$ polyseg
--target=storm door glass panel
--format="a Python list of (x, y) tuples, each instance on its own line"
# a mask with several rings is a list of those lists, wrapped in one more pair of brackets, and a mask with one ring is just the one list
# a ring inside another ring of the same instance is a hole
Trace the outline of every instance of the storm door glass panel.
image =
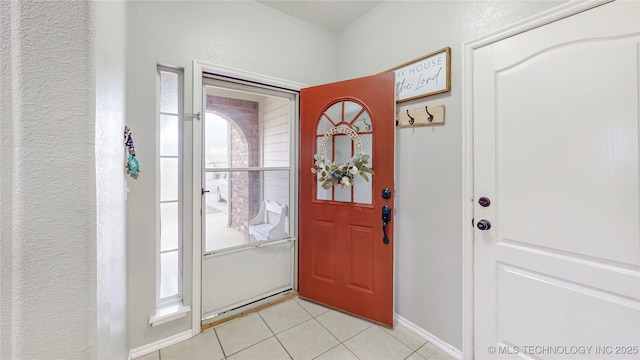
[[(211, 86), (206, 86), (206, 108), (204, 128), (204, 152), (205, 166), (206, 170), (232, 168), (289, 167), (291, 162), (290, 155), (291, 101), (287, 98), (263, 95), (250, 95), (245, 92), (226, 90)], [(328, 129), (332, 126), (329, 121)]]
[(205, 217), (206, 229), (205, 252), (208, 253), (258, 242), (279, 239), (289, 236), (290, 182), (289, 170), (258, 170), (254, 171), (232, 171), (228, 172), (206, 171), (206, 187), (210, 192), (205, 194)]
[[(321, 116), (318, 122), (316, 148), (320, 156), (325, 156), (325, 163), (329, 164), (334, 163), (338, 166), (348, 164), (352, 159), (356, 159), (360, 155), (369, 155), (367, 166), (371, 168), (373, 163), (372, 152), (372, 126), (369, 114), (360, 104), (352, 101), (340, 101), (330, 106)], [(331, 200), (341, 202), (350, 202), (362, 204), (372, 204), (372, 174), (365, 174), (367, 180), (358, 172), (354, 174), (345, 174), (337, 172), (333, 174), (324, 174), (319, 170), (316, 174), (317, 183), (316, 188), (316, 200)], [(322, 177), (336, 179), (336, 183), (328, 189), (322, 187)], [(346, 185), (340, 183), (345, 176), (349, 177)], [(351, 136), (347, 133), (351, 131)]]
[(204, 123), (203, 150), (204, 160), (203, 247), (205, 255), (239, 247), (246, 247), (252, 243), (279, 239), (290, 236), (289, 226), (291, 147), (292, 102), (290, 97), (283, 97), (280, 92), (263, 90), (257, 92), (242, 85), (236, 85), (222, 81), (210, 80), (210, 84), (205, 85), (206, 107)]
[(290, 103), (288, 98), (266, 97), (261, 104), (262, 116), (263, 121), (261, 134), (262, 166), (267, 168), (274, 167), (290, 167)]
[(216, 113), (208, 112), (205, 115), (204, 127), (205, 137), (204, 135), (205, 147), (204, 156), (205, 168), (209, 169), (218, 168), (226, 168), (230, 167), (230, 156), (231, 156), (228, 145), (231, 135), (229, 121)]

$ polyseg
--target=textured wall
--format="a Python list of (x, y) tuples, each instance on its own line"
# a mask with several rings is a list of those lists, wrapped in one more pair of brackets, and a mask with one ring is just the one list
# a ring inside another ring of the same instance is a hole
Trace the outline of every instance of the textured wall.
[(341, 78), (351, 78), (380, 72), (445, 47), (451, 47), (451, 92), (399, 104), (398, 111), (416, 107), (446, 105), (445, 126), (398, 130), (396, 140), (396, 277), (396, 312), (413, 323), (459, 349), (462, 345), (462, 234), (461, 230), (462, 204), (462, 143), (461, 44), (561, 3), (552, 1), (391, 1), (377, 6), (341, 32), (339, 36), (339, 73)]
[(2, 274), (1, 290), (0, 357), (26, 359), (90, 359), (96, 357), (96, 203), (94, 142), (95, 104), (93, 4), (88, 2), (39, 2), (25, 1), (0, 2), (2, 45), (2, 101), (1, 120), (2, 140), (0, 193), (2, 197), (2, 214), (0, 250)]
[(119, 1), (96, 1), (95, 5), (96, 93), (95, 157), (96, 161), (97, 239), (97, 320), (98, 332), (97, 343), (98, 359), (125, 359), (127, 355), (126, 296), (126, 217), (123, 131), (125, 122), (126, 50), (126, 3)]
[(12, 273), (12, 202), (13, 164), (13, 134), (11, 84), (12, 80), (11, 67), (12, 50), (11, 37), (11, 4), (3, 0), (0, 4), (0, 359), (10, 359), (13, 353), (12, 344)]

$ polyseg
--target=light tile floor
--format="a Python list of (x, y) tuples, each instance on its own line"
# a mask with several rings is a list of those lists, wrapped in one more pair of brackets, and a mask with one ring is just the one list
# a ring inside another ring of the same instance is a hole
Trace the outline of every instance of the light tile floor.
[(138, 358), (135, 360), (265, 360), (296, 359), (341, 360), (395, 360), (452, 360), (452, 357), (401, 325), (396, 325), (393, 330), (319, 305), (299, 298), (296, 298), (217, 326), (204, 332), (193, 338)]

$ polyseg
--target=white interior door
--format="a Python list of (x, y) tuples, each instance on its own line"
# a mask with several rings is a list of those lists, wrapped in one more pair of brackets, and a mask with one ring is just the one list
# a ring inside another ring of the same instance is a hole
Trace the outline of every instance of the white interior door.
[[(640, 248), (639, 157), (640, 1), (616, 1), (477, 49), (473, 53), (474, 195), (475, 234), (474, 239), (474, 311), (475, 357), (481, 359), (519, 356), (537, 358), (607, 358), (639, 358), (640, 334)], [(479, 204), (482, 196), (491, 203)]]
[(294, 288), (295, 271), (295, 219), (296, 203), (295, 140), (297, 117), (297, 91), (272, 88), (268, 86), (238, 81), (215, 75), (205, 75), (202, 88), (203, 101), (201, 121), (197, 124), (202, 135), (201, 147), (195, 150), (202, 155), (199, 165), (202, 184), (201, 194), (201, 284), (201, 318), (204, 323), (214, 321), (246, 305)]

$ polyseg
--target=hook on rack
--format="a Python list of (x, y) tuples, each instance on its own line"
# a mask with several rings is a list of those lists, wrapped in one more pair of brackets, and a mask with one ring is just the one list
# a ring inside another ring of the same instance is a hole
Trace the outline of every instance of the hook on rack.
[(430, 112), (429, 114), (428, 108), (429, 107), (425, 106), (425, 110), (428, 115), (428, 122), (432, 122), (434, 118), (434, 117)]
[(415, 120), (409, 113), (409, 109), (406, 110), (407, 115), (409, 118), (409, 124), (412, 125), (414, 124)]
[(417, 107), (413, 108), (399, 110), (396, 114), (396, 125), (400, 128), (414, 128), (423, 126), (444, 125), (444, 105), (434, 106), (426, 106), (422, 104)]

